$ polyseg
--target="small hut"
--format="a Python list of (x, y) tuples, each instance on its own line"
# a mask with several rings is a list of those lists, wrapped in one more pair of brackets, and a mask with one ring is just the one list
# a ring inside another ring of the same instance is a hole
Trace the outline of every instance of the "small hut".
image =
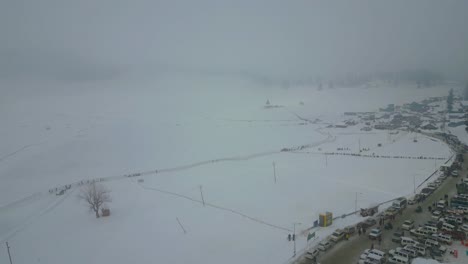
[(102, 208), (101, 211), (101, 215), (104, 217), (110, 216), (110, 209), (108, 208)]

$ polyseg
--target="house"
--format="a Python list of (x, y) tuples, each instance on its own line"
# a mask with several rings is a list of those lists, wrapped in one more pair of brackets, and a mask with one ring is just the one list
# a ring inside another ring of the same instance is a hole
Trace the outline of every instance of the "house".
[(426, 105), (415, 102), (413, 102), (411, 103), (406, 105), (407, 109), (408, 109), (413, 112), (425, 112), (430, 108)]
[(110, 209), (108, 208), (102, 208), (101, 211), (102, 216), (105, 217), (109, 216), (110, 214)]
[(420, 127), (423, 129), (426, 130), (435, 130), (437, 129), (437, 125), (436, 127), (435, 125), (431, 123), (428, 123)]

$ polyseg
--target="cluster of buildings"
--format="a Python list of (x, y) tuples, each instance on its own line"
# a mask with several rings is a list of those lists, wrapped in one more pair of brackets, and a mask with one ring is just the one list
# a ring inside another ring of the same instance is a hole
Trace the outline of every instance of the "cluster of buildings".
[(351, 119), (333, 126), (339, 128), (343, 128), (357, 124), (356, 119), (359, 119), (359, 123), (363, 123), (366, 125), (360, 129), (363, 131), (371, 131), (372, 129), (387, 130), (403, 129), (412, 131), (429, 130), (444, 130), (445, 126), (454, 127), (465, 125), (468, 118), (468, 102), (458, 101), (454, 105), (454, 110), (447, 114), (445, 105), (446, 97), (431, 97), (420, 102), (413, 102), (401, 105), (389, 104), (384, 108), (380, 108), (378, 112), (346, 112), (343, 114)]

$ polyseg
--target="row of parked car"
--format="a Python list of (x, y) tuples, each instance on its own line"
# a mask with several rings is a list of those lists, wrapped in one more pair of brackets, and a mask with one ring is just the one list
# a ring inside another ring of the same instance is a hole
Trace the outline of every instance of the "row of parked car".
[[(402, 226), (393, 233), (392, 241), (398, 244), (398, 246), (388, 251), (388, 263), (411, 263), (412, 258), (421, 257), (427, 257), (428, 255), (433, 258), (441, 258), (447, 249), (443, 244), (452, 244), (452, 238), (443, 233), (430, 221), (422, 227), (415, 228), (415, 222), (410, 219), (403, 221)], [(415, 195), (413, 198), (408, 200), (407, 204), (411, 205), (422, 201), (434, 192), (442, 183), (447, 178), (447, 174), (442, 174), (434, 181), (428, 184), (428, 186), (423, 189), (420, 194)], [(441, 201), (437, 203), (437, 207), (440, 209), (446, 208), (448, 203), (445, 201)], [(398, 207), (393, 209), (387, 210), (390, 215), (396, 211)], [(419, 206), (416, 211), (418, 212), (422, 212), (422, 208)], [(405, 231), (410, 233), (406, 236), (405, 235)], [(403, 198), (400, 203), (404, 204)]]
[[(439, 229), (435, 227), (431, 220), (422, 227), (414, 228), (414, 221), (410, 220), (406, 220), (399, 231), (398, 229), (394, 234), (392, 241), (399, 244), (399, 246), (389, 251), (389, 263), (410, 263), (411, 259), (419, 256), (424, 257), (430, 256), (431, 258), (438, 259), (442, 258), (447, 249), (444, 245), (448, 245), (452, 244), (452, 237), (439, 231)], [(409, 229), (410, 236), (404, 236), (404, 231)]]
[[(441, 198), (434, 206), (431, 216), (432, 220), (427, 221), (423, 226), (415, 227), (415, 222), (409, 219), (404, 221), (400, 231), (395, 232), (392, 241), (401, 245), (389, 251), (389, 263), (408, 263), (413, 258), (420, 256), (427, 257), (428, 255), (432, 258), (442, 260), (442, 256), (447, 251), (446, 245), (451, 245), (454, 239), (463, 240), (467, 238), (468, 232), (468, 225), (464, 222), (468, 219), (464, 216), (468, 213), (468, 208), (463, 208), (459, 207), (455, 208), (448, 207), (448, 202)], [(411, 237), (403, 236), (404, 230), (408, 231)]]
[(310, 259), (315, 260), (320, 253), (326, 251), (332, 247), (337, 243), (343, 240), (348, 236), (355, 234), (356, 230), (356, 226), (349, 226), (343, 229), (336, 229), (328, 238), (321, 241), (316, 248), (309, 249), (304, 256), (308, 259)]

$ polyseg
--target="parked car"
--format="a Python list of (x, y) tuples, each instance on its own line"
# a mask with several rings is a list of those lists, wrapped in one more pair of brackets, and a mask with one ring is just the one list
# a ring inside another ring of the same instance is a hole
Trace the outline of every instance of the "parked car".
[(331, 236), (331, 240), (336, 243), (337, 242), (341, 241), (344, 238), (345, 234), (343, 230), (339, 229), (338, 229), (336, 230), (335, 231)]
[(375, 228), (371, 230), (369, 234), (369, 238), (373, 240), (376, 239), (380, 238), (382, 234), (382, 230), (381, 232), (380, 228)]
[(321, 241), (318, 246), (318, 249), (322, 251), (325, 251), (329, 249), (332, 245), (331, 241), (327, 240), (323, 240), (325, 241)]
[(438, 210), (436, 210), (432, 212), (432, 216), (431, 217), (436, 220), (437, 220), (442, 216), (442, 212)]
[(386, 217), (390, 217), (395, 215), (399, 212), (398, 211), (396, 208), (392, 207), (391, 207), (387, 209), (384, 214), (385, 214)]
[(364, 228), (368, 228), (376, 224), (377, 222), (376, 220), (372, 218), (370, 218), (366, 219), (364, 222), (363, 221), (361, 226)]
[(426, 222), (425, 226), (430, 226), (437, 227), (438, 222), (437, 221), (429, 220), (431, 221)]
[(414, 226), (414, 221), (412, 220), (405, 220), (402, 225), (402, 229), (405, 230), (411, 230)]
[(462, 231), (467, 232), (468, 232), (468, 224), (463, 224), (463, 225), (459, 227)]
[(319, 254), (319, 250), (317, 249), (310, 249), (312, 250), (308, 250), (305, 255), (305, 258), (310, 259), (315, 259)]
[(401, 238), (404, 234), (403, 230), (397, 229), (398, 230), (393, 233), (393, 236), (391, 240), (392, 242), (400, 244), (401, 242)]
[(352, 226), (347, 226), (349, 227), (345, 227), (343, 230), (345, 233), (346, 234), (352, 235), (353, 234), (356, 232), (356, 227)]

